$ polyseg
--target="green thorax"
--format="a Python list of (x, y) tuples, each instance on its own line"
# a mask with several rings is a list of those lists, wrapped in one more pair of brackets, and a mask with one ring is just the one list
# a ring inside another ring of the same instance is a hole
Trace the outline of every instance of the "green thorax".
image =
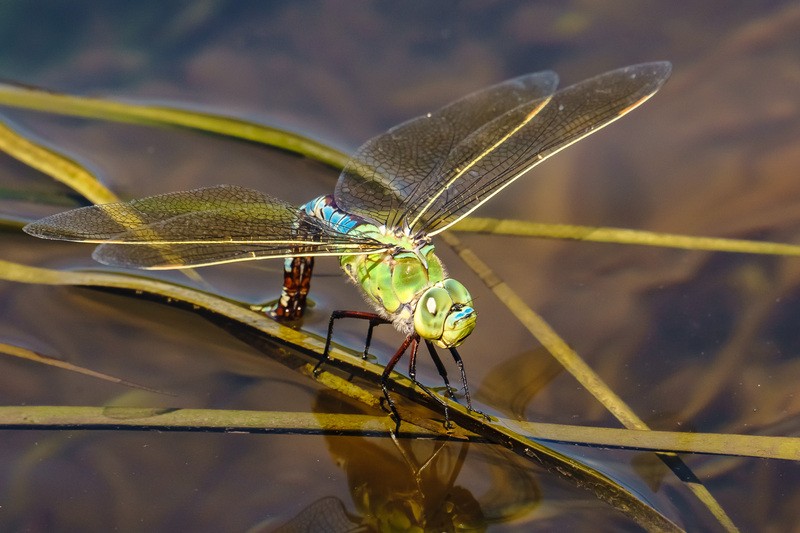
[(359, 286), (381, 314), (387, 315), (400, 329), (413, 329), (413, 317), (416, 304), (422, 294), (433, 285), (444, 280), (446, 275), (443, 265), (434, 252), (434, 246), (428, 242), (417, 242), (405, 235), (398, 236), (382, 230), (371, 224), (361, 224), (351, 231), (394, 245), (394, 248), (387, 251), (365, 255), (345, 255), (340, 257), (340, 264), (349, 277)]

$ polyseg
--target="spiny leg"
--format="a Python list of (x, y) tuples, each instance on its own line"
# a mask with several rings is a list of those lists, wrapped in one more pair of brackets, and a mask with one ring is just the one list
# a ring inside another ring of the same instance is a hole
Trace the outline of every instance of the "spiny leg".
[[(437, 402), (443, 407), (445, 420), (444, 425), (445, 429), (450, 429), (451, 425), (449, 419), (449, 412), (447, 403), (438, 396), (433, 393), (428, 387), (416, 380), (416, 359), (418, 346), (414, 345), (410, 354), (409, 367), (409, 376), (413, 383), (426, 393), (430, 397)], [(425, 342), (437, 368), (445, 383), (448, 395), (452, 395), (450, 386), (446, 375), (446, 371), (442, 363), (430, 342), (426, 340)]]
[[(416, 361), (420, 339), (418, 334), (412, 334), (407, 337), (384, 368), (381, 379), (381, 387), (391, 415), (396, 421), (395, 432), (399, 431), (401, 420), (395, 404), (388, 391), (388, 381), (391, 373), (407, 349), (411, 346), (409, 365), (409, 376), (412, 382), (433, 399), (443, 406), (445, 419), (444, 428), (450, 428), (448, 404), (416, 379)], [(378, 325), (391, 323), (389, 320), (375, 313), (358, 311), (334, 310), (330, 316), (323, 357), (314, 368), (314, 375), (318, 374), (322, 365), (327, 361), (332, 341), (334, 321), (342, 318), (355, 318), (369, 321), (369, 325), (362, 358), (367, 359), (374, 327)], [(453, 397), (454, 391), (448, 379), (446, 370), (432, 343), (426, 340), (426, 345), (439, 374), (443, 378), (448, 396)], [(453, 357), (460, 369), (468, 407), (472, 411), (471, 402), (463, 362), (457, 351), (452, 347)]]
[(446, 395), (451, 398), (454, 398), (454, 389), (450, 384), (448, 379), (447, 372), (436, 350), (431, 341), (426, 341), (426, 346), (439, 374), (443, 379), (446, 389)]
[(416, 334), (410, 334), (404, 341), (389, 361), (385, 367), (381, 377), (381, 387), (385, 398), (389, 407), (390, 412), (395, 421), (395, 433), (398, 433), (401, 421), (399, 414), (388, 390), (388, 380), (392, 371), (409, 346), (412, 345), (412, 351), (416, 352), (420, 337)]
[(355, 311), (336, 310), (332, 312), (329, 322), (325, 346), (322, 359), (315, 366), (313, 372), (316, 376), (318, 374), (322, 365), (328, 360), (333, 331), (334, 321), (341, 318), (351, 318), (369, 320), (369, 326), (362, 358), (366, 360), (368, 357), (368, 351), (371, 343), (374, 327), (378, 325), (390, 323), (390, 321), (375, 313)]
[[(483, 416), (488, 419), (490, 418), (481, 411), (474, 409), (471, 402), (471, 398), (469, 390), (467, 378), (463, 361), (458, 351), (454, 348), (448, 348), (459, 369), (466, 402), (467, 409)], [(444, 367), (432, 343), (427, 342), (430, 354), (435, 364), (440, 370), (440, 374), (443, 378), (449, 394), (453, 398), (453, 390), (448, 381)], [(446, 428), (449, 421), (446, 418)]]
[(481, 411), (475, 410), (472, 406), (464, 364), (460, 355), (455, 348), (448, 348), (453, 358), (459, 368), (467, 406), (468, 410), (473, 411), (484, 416), (486, 419), (490, 417)]

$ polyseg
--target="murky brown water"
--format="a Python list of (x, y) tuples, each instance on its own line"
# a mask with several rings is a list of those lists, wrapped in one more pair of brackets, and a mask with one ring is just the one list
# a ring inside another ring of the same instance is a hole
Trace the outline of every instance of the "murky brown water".
[[(793, 2), (647, 4), (618, 1), (596, 6), (583, 3), (442, 3), (381, 7), (377, 4), (309, 2), (259, 8), (226, 2), (204, 2), (165, 11), (154, 3), (87, 5), (73, 14), (15, 8), (3, 13), (15, 46), (0, 46), (2, 77), (77, 93), (184, 102), (295, 129), (349, 151), (373, 134), (483, 86), (523, 73), (552, 67), (567, 84), (628, 63), (671, 59), (674, 76), (656, 97), (620, 122), (552, 159), (484, 208), (481, 215), (551, 222), (617, 226), (685, 234), (800, 242), (800, 9)], [(240, 531), (267, 520), (267, 530), (300, 516), (350, 514), (350, 521), (371, 523), (397, 509), (422, 509), (437, 529), (450, 520), (494, 530), (636, 528), (627, 519), (589, 494), (492, 447), (448, 444), (438, 453), (431, 442), (409, 444), (410, 463), (388, 440), (337, 437), (176, 434), (5, 432), (0, 472), (0, 522), (6, 530)], [(798, 432), (800, 361), (800, 261), (794, 259), (466, 235), (462, 239), (497, 271), (655, 429), (792, 436)], [(157, 405), (298, 411), (352, 409), (191, 313), (136, 299), (83, 289), (1, 283), (0, 339), (177, 394), (163, 398), (6, 358), (0, 359), (0, 402), (10, 405)], [(14, 111), (6, 115), (91, 166), (120, 195), (131, 197), (219, 183), (245, 184), (298, 203), (332, 190), (335, 174), (315, 163), (249, 145), (189, 133), (46, 117)], [(562, 370), (451, 252), (439, 246), (451, 273), (470, 287), (480, 313), (479, 327), (462, 349), (477, 401), (492, 411), (545, 422), (617, 426), (613, 419)], [(742, 530), (787, 531), (800, 519), (799, 466), (792, 462), (691, 456), (684, 458)], [(675, 478), (645, 454), (567, 449), (644, 492), (658, 509), (690, 529), (713, 529), (712, 521)], [(201, 272), (219, 292), (245, 301), (262, 302), (278, 295), (280, 261), (210, 269)], [(4, 232), (4, 258), (35, 265), (90, 267), (90, 246), (39, 242), (18, 233)], [(317, 304), (305, 323), (310, 331), (323, 332), (331, 309), (365, 307), (331, 261), (323, 261), (312, 291)], [(5, 157), (1, 188), (42, 192), (59, 190), (48, 179)], [(58, 209), (2, 199), (3, 213), (29, 218)], [(341, 327), (337, 339), (356, 348), (363, 333), (359, 324)], [(389, 354), (400, 340), (392, 331), (381, 332), (374, 353)], [(415, 484), (412, 477), (431, 455), (435, 465)], [(436, 384), (435, 370), (424, 363), (421, 381)]]

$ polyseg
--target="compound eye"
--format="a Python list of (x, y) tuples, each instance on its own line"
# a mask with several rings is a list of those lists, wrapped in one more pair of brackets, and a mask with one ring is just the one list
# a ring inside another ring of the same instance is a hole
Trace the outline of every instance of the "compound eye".
[(437, 340), (441, 338), (443, 333), (445, 322), (453, 304), (453, 300), (446, 289), (439, 287), (434, 287), (429, 289), (422, 295), (417, 304), (414, 315), (414, 324), (416, 332), (424, 339), (433, 340)]
[(465, 286), (455, 279), (449, 278), (442, 282), (442, 286), (449, 294), (454, 303), (463, 306), (472, 306), (472, 298)]

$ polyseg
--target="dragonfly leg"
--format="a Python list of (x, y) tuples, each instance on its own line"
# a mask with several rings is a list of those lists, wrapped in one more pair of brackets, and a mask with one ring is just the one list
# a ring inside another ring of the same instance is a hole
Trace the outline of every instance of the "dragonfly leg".
[[(409, 376), (413, 383), (417, 386), (430, 397), (437, 402), (443, 407), (445, 416), (444, 427), (449, 430), (451, 426), (449, 419), (449, 412), (447, 403), (438, 396), (434, 394), (428, 387), (416, 380), (416, 360), (418, 345), (412, 344), (412, 349), (410, 354), (409, 367)], [(448, 395), (452, 396), (451, 388), (448, 381), (444, 367), (435, 350), (429, 341), (425, 341), (429, 351), (440, 374), (443, 378), (445, 383)]]
[(278, 321), (286, 322), (298, 320), (302, 317), (306, 307), (307, 296), (309, 291), (314, 262), (314, 257), (295, 257), (286, 259), (284, 265), (284, 282), (280, 299), (275, 308), (267, 312), (269, 316)]
[(472, 406), (466, 374), (462, 358), (455, 348), (450, 348), (451, 355), (459, 368), (467, 406), (468, 409), (482, 415), (489, 420), (489, 418), (483, 411), (475, 410)]
[(327, 361), (332, 340), (334, 321), (343, 318), (351, 318), (369, 320), (369, 326), (362, 358), (366, 360), (368, 357), (368, 351), (371, 343), (374, 327), (378, 325), (390, 323), (390, 321), (377, 314), (368, 312), (336, 310), (332, 312), (329, 322), (325, 346), (322, 359), (318, 362), (313, 371), (316, 376), (319, 373), (321, 366)]
[(419, 336), (415, 334), (410, 334), (404, 341), (389, 361), (385, 367), (381, 377), (381, 387), (386, 401), (392, 417), (395, 421), (395, 433), (399, 432), (401, 420), (400, 416), (392, 399), (389, 393), (388, 386), (388, 382), (391, 372), (410, 345), (413, 345), (412, 350), (416, 351), (419, 341)]
[(368, 353), (372, 338), (373, 332), (374, 327), (378, 325), (391, 323), (390, 321), (379, 315), (370, 313), (363, 313), (371, 315), (370, 317), (362, 317), (369, 320), (369, 325), (365, 343), (365, 347), (362, 355), (362, 359), (367, 360), (368, 358)]
[(448, 379), (447, 372), (432, 342), (426, 341), (427, 348), (440, 376), (442, 377), (446, 388), (446, 395), (452, 399), (454, 396), (454, 390), (451, 386)]

